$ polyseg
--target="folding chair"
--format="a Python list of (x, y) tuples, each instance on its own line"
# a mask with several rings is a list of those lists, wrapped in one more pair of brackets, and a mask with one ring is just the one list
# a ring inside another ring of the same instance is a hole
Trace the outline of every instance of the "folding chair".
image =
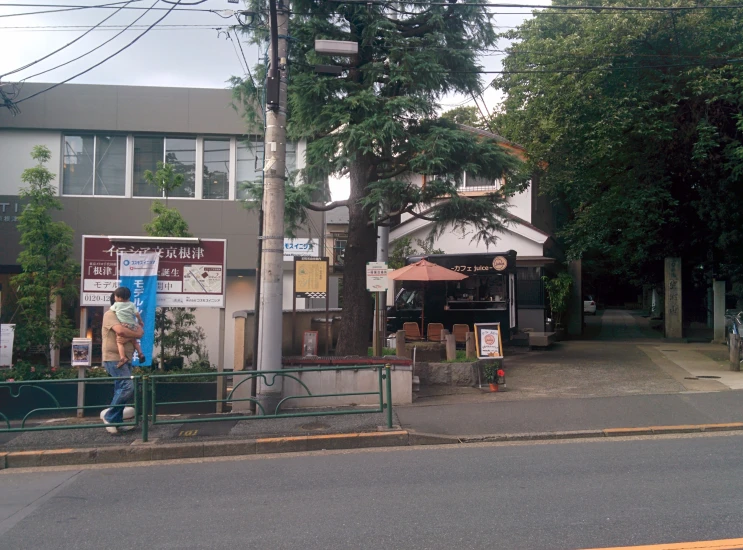
[(452, 328), (452, 333), (455, 338), (455, 342), (462, 345), (466, 344), (467, 335), (469, 332), (469, 326), (466, 324), (454, 324)]

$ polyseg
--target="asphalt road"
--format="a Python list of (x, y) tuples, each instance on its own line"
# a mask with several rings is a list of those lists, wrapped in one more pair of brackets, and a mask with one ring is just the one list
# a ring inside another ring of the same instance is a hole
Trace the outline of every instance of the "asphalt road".
[(292, 455), (214, 462), (22, 473), (7, 471), (0, 474), (0, 546), (4, 550), (27, 549), (258, 549), (349, 549), (353, 548), (412, 549), (492, 548), (505, 549), (575, 549), (735, 538), (743, 536), (742, 434), (672, 438), (448, 447), (424, 447), (353, 452)]

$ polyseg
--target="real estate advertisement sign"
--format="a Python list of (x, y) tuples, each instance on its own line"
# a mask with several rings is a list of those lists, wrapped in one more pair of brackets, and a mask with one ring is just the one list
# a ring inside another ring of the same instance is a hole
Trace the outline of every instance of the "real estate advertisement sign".
[(477, 355), (478, 359), (490, 359), (503, 357), (503, 352), (500, 328), (500, 323), (483, 323), (481, 324), (474, 324), (475, 337), (476, 343)]
[(137, 254), (156, 253), (159, 258), (157, 277), (157, 306), (168, 307), (224, 307), (226, 268), (226, 239), (202, 239), (192, 242), (176, 242), (179, 240), (133, 238), (128, 242), (125, 237), (84, 235), (81, 276), (81, 306), (108, 306), (110, 294), (119, 284), (117, 273), (117, 262), (120, 254)]
[(0, 327), (0, 366), (12, 366), (12, 353), (14, 341), (14, 334), (15, 324), (2, 324)]
[(383, 292), (388, 290), (389, 283), (388, 274), (388, 267), (386, 262), (367, 262), (366, 267), (366, 285), (368, 291), (377, 292)]

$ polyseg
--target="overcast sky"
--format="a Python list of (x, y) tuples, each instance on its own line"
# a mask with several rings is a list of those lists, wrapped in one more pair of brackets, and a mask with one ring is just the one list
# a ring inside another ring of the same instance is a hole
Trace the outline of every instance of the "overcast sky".
[[(214, 13), (176, 9), (159, 24), (130, 47), (95, 69), (72, 81), (78, 83), (189, 87), (226, 87), (230, 75), (243, 75), (240, 58), (233, 43), (217, 30), (236, 23), (234, 17), (223, 18)], [(2, 81), (17, 81), (67, 62), (112, 38), (124, 27), (142, 15), (141, 28), (128, 30), (98, 50), (79, 60), (29, 80), (54, 83), (64, 80), (94, 65), (123, 47), (166, 13), (162, 11), (152, 11), (143, 15), (144, 10), (89, 9), (76, 11), (6, 17), (10, 14), (48, 10), (53, 8), (4, 6), (5, 0), (0, 1), (0, 76), (43, 57), (80, 36), (88, 29), (105, 18), (111, 16), (104, 24), (118, 27), (92, 31), (72, 45), (27, 69), (2, 77)], [(495, 16), (496, 24), (503, 29), (517, 25), (530, 16), (528, 8), (498, 8), (499, 14)], [(13, 3), (69, 5), (93, 5), (109, 3), (116, 0), (17, 0)], [(225, 0), (208, 0), (194, 8), (220, 11), (238, 9), (242, 6)], [(446, 110), (462, 104), (473, 104), (471, 98), (450, 95), (442, 100), (442, 109)], [(252, 69), (262, 54), (257, 47), (243, 44), (245, 56)], [(500, 54), (491, 54), (481, 60), (486, 70), (500, 70)], [(486, 105), (491, 112), (501, 98), (490, 88), (485, 94)], [(128, 5), (147, 8), (156, 0), (140, 0)], [(346, 193), (341, 183), (334, 194), (339, 199)], [(528, 0), (530, 4), (550, 4), (549, 0)], [(160, 1), (155, 7), (168, 8), (170, 4)], [(496, 75), (483, 75), (486, 82)], [(183, 0), (184, 4), (196, 0)]]

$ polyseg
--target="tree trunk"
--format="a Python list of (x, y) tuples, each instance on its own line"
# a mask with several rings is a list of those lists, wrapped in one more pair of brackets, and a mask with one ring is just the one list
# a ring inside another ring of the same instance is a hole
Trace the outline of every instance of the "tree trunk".
[(343, 283), (343, 308), (336, 354), (340, 356), (354, 355), (359, 356), (366, 356), (370, 339), (372, 325), (373, 305), (371, 295), (366, 288), (366, 263), (375, 260), (376, 252), (376, 228), (368, 224), (370, 219), (369, 212), (357, 203), (365, 194), (367, 185), (373, 172), (373, 165), (369, 157), (361, 157), (351, 165), (350, 174), (349, 220), (347, 245), (345, 249)]

